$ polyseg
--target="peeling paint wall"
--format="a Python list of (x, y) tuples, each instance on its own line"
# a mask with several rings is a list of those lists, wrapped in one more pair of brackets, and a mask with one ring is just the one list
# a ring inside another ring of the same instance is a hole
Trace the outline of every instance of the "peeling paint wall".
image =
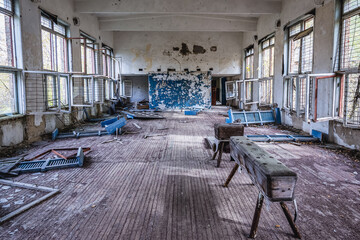
[(180, 109), (192, 107), (205, 108), (211, 108), (211, 76), (210, 72), (176, 72), (172, 73), (153, 73), (149, 74), (149, 96), (150, 108), (169, 109)]
[(197, 69), (201, 69), (200, 71), (212, 71), (212, 74), (225, 75), (231, 75), (240, 74), (240, 57), (242, 38), (242, 33), (237, 33), (221, 32), (216, 33), (210, 32), (114, 32), (114, 47), (115, 55), (122, 58), (122, 68), (123, 74), (141, 74), (158, 71), (163, 72), (172, 69), (175, 71), (198, 71)]

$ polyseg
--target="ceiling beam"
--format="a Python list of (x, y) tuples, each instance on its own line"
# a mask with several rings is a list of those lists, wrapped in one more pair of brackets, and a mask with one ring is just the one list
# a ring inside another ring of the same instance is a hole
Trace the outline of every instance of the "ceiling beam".
[(257, 20), (253, 18), (232, 18), (234, 19), (226, 18), (203, 17), (191, 15), (169, 15), (165, 16), (161, 15), (162, 16), (135, 18), (100, 19), (99, 23), (101, 31), (195, 31), (218, 32), (243, 32), (256, 31)]
[(164, 13), (201, 14), (250, 14), (268, 14), (279, 13), (281, 10), (281, 0), (226, 0), (222, 1), (216, 0), (151, 0), (142, 1), (128, 0), (79, 0), (75, 2), (75, 10), (80, 13), (147, 13), (151, 14), (153, 13), (157, 14)]

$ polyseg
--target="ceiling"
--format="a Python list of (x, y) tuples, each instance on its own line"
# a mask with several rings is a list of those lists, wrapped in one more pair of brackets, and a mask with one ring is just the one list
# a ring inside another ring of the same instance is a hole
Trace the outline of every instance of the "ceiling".
[(177, 0), (76, 0), (74, 4), (77, 12), (95, 15), (99, 19), (101, 31), (202, 31), (225, 32), (242, 32), (255, 31), (258, 17), (267, 14), (279, 13), (281, 10), (281, 0)]

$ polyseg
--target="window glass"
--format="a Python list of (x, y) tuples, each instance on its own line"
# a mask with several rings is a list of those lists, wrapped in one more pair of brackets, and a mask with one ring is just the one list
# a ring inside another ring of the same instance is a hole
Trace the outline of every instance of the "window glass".
[(345, 0), (343, 4), (343, 12), (344, 14), (356, 9), (360, 7), (360, 1), (358, 0)]
[(250, 49), (246, 49), (245, 54), (245, 79), (249, 79), (253, 78), (254, 74), (253, 66), (254, 56), (253, 57), (254, 52), (254, 48), (248, 48)]
[(68, 61), (66, 33), (66, 27), (60, 24), (56, 24), (49, 19), (42, 15), (41, 19), (42, 31), (41, 30), (42, 38), (42, 43), (43, 65), (43, 69), (48, 70), (62, 72), (68, 72)]
[(46, 78), (46, 85), (47, 103), (47, 107), (49, 108), (56, 107), (57, 105), (57, 95), (56, 84), (56, 80), (54, 76), (47, 75)]
[[(341, 53), (340, 66), (341, 70), (352, 69), (356, 69), (359, 67), (360, 57), (360, 18), (359, 14), (347, 16), (346, 15), (343, 17), (343, 21), (341, 43), (340, 50), (341, 48)], [(360, 6), (358, 10), (360, 13)]]
[(0, 8), (4, 8), (4, 9), (9, 11), (12, 12), (13, 10), (12, 1), (10, 0), (0, 0)]
[(60, 77), (60, 97), (61, 107), (65, 107), (68, 106), (69, 103), (68, 98), (68, 82), (67, 77)]
[(312, 71), (313, 59), (313, 33), (312, 29), (314, 22), (314, 17), (310, 17), (293, 26), (292, 25), (289, 29), (289, 73), (292, 74), (307, 73)]
[(15, 67), (13, 54), (14, 54), (13, 40), (12, 23), (12, 16), (7, 15), (0, 12), (0, 66), (5, 66), (14, 67), (14, 65)]
[(17, 112), (16, 103), (15, 88), (16, 90), (15, 81), (15, 74), (13, 73), (0, 73), (0, 115), (8, 114), (12, 114)]
[(96, 74), (97, 72), (97, 67), (96, 69), (98, 55), (96, 51), (96, 46), (94, 40), (88, 38), (88, 36), (84, 34), (80, 34), (83, 39), (81, 39), (81, 56), (82, 72), (83, 72), (87, 74)]

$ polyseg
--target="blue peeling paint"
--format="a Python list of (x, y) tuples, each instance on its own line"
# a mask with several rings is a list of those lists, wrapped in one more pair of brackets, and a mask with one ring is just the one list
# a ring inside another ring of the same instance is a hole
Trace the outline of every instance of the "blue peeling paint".
[(149, 100), (150, 108), (169, 109), (179, 109), (196, 107), (201, 108), (211, 108), (211, 76), (210, 72), (202, 73), (197, 72), (189, 73), (181, 72), (183, 73), (152, 73), (148, 75), (149, 83)]

